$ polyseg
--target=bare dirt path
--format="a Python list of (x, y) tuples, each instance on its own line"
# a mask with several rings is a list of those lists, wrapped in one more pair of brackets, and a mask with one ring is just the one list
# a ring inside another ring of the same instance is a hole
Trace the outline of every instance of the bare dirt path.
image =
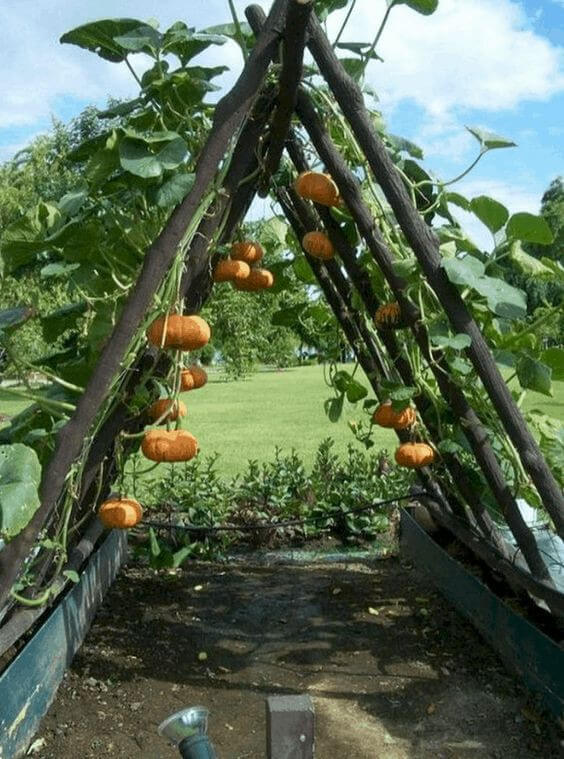
[(234, 568), (221, 565), (193, 565), (173, 573), (159, 573), (131, 564), (115, 583), (37, 736), (46, 742), (35, 755), (47, 759), (73, 759), (102, 756), (161, 759), (178, 755), (155, 733), (158, 722), (186, 705), (203, 704), (211, 710), (210, 731), (220, 759), (259, 759), (265, 756), (264, 703), (265, 695), (309, 692), (315, 703), (318, 759), (475, 759), (519, 759), (560, 757), (563, 745), (554, 724), (539, 717), (521, 686), (506, 673), (496, 656), (468, 625), (408, 567), (395, 558), (368, 567), (358, 564), (309, 567)]

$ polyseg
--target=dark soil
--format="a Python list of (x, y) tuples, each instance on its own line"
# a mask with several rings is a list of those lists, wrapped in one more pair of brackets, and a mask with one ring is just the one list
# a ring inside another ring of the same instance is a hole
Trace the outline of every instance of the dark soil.
[(184, 570), (156, 573), (139, 565), (126, 567), (114, 585), (37, 735), (35, 755), (46, 759), (72, 759), (103, 756), (159, 759), (178, 755), (156, 732), (157, 725), (170, 714), (188, 705), (203, 704), (210, 709), (210, 733), (221, 759), (257, 759), (265, 756), (265, 696), (275, 694), (310, 693), (316, 709), (316, 756), (320, 759), (403, 759), (411, 756), (423, 759), (519, 759), (559, 757), (564, 746), (555, 724), (540, 715), (519, 683), (506, 673), (496, 655), (467, 624), (406, 565), (391, 559), (368, 566), (357, 564), (307, 567), (235, 568), (222, 565), (188, 565)]

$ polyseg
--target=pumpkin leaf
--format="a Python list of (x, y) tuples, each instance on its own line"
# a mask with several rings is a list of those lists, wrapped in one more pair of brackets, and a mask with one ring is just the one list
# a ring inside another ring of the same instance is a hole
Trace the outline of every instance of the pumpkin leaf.
[(472, 199), (470, 203), (470, 209), (474, 214), (493, 234), (503, 227), (509, 217), (509, 213), (506, 207), (492, 198), (483, 195)]
[(394, 4), (395, 5), (406, 5), (417, 12), (423, 15), (430, 15), (434, 13), (438, 6), (438, 0), (388, 0), (388, 5)]
[(552, 373), (551, 378), (556, 381), (564, 381), (564, 349), (555, 347), (544, 350), (541, 354), (541, 359), (544, 364), (549, 367)]
[(115, 40), (117, 36), (125, 39), (134, 30), (147, 27), (145, 23), (139, 20), (124, 18), (126, 19), (111, 19), (101, 20), (85, 24), (75, 28), (64, 34), (60, 39), (61, 43), (73, 44), (96, 53), (101, 57), (112, 62), (120, 62), (125, 60), (129, 50)]
[(542, 277), (553, 277), (554, 273), (553, 269), (545, 264), (537, 258), (530, 255), (523, 249), (520, 241), (516, 240), (511, 244), (509, 257), (517, 264), (517, 266), (524, 274), (539, 278)]
[(545, 218), (525, 212), (521, 212), (512, 215), (506, 226), (507, 237), (538, 244), (549, 245), (554, 241), (554, 236)]
[(338, 422), (342, 414), (344, 402), (344, 394), (341, 394), (337, 397), (331, 398), (326, 400), (324, 404), (325, 412), (332, 423)]
[(348, 386), (346, 390), (346, 394), (347, 400), (351, 403), (355, 403), (365, 398), (368, 394), (368, 390), (360, 383), (351, 377)]
[(462, 258), (455, 258), (443, 260), (442, 265), (450, 281), (455, 284), (472, 288), (477, 278), (483, 276), (485, 271), (485, 266), (480, 260), (471, 255), (467, 255)]
[(397, 412), (400, 412), (409, 406), (413, 397), (417, 392), (417, 388), (412, 386), (401, 386), (391, 391), (389, 396), (391, 401), (392, 409)]
[(529, 389), (543, 394), (548, 396), (552, 396), (551, 377), (552, 372), (549, 366), (527, 355), (521, 355), (518, 359), (516, 366), (516, 372), (520, 384), (523, 389)]
[(37, 314), (36, 310), (32, 307), (28, 306), (20, 306), (13, 308), (0, 311), (0, 341), (2, 338), (3, 334), (12, 332), (20, 327)]
[(120, 163), (123, 169), (135, 175), (145, 179), (150, 178), (160, 177), (164, 170), (174, 169), (184, 162), (188, 154), (186, 143), (180, 136), (176, 136), (173, 140), (158, 141), (158, 146), (155, 151), (144, 141), (127, 137), (120, 142), (119, 149)]
[(37, 455), (33, 449), (20, 443), (10, 445), (0, 446), (0, 536), (5, 540), (12, 538), (24, 529), (30, 521), (40, 505), (40, 500), (38, 490), (41, 477), (41, 467)]
[(157, 206), (163, 208), (175, 206), (180, 203), (192, 188), (194, 183), (195, 175), (186, 173), (178, 173), (164, 181), (162, 185), (155, 190), (154, 195), (154, 199)]
[(486, 130), (476, 127), (470, 127), (466, 126), (465, 128), (479, 141), (482, 151), (512, 147), (516, 146), (516, 143), (509, 139)]

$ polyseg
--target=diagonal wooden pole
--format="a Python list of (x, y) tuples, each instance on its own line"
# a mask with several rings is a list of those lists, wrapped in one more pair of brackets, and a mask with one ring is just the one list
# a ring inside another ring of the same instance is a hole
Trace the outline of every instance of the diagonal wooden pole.
[(279, 81), (278, 98), (278, 103), (272, 119), (270, 131), (270, 145), (264, 162), (263, 173), (259, 185), (259, 195), (264, 198), (268, 195), (270, 188), (270, 181), (272, 176), (278, 168), (295, 108), (298, 88), (302, 76), (303, 58), (306, 41), (306, 30), (313, 5), (313, 0), (290, 0), (283, 38), (282, 63), (282, 68)]
[[(372, 254), (402, 307), (402, 313), (407, 314), (414, 336), (434, 375), (441, 390), (462, 422), (462, 427), (477, 460), (533, 575), (544, 582), (551, 584), (552, 579), (532, 532), (526, 523), (506, 481), (496, 456), (489, 443), (487, 432), (460, 389), (451, 379), (447, 364), (439, 357), (431, 356), (429, 347), (430, 343), (426, 330), (420, 321), (418, 309), (404, 294), (405, 284), (394, 270), (392, 254), (379, 235), (369, 210), (364, 204), (357, 179), (335, 147), (305, 92), (301, 89), (298, 94), (297, 112), (320, 157), (324, 162), (338, 186), (341, 194)], [(447, 456), (458, 475), (454, 480), (465, 489), (467, 502), (482, 528), (500, 551), (505, 551), (505, 545), (493, 522), (476, 498), (466, 477), (460, 478), (462, 468), (453, 457)], [(249, 22), (256, 34), (262, 27), (264, 15), (259, 6), (251, 6), (245, 11)], [(404, 377), (411, 377), (411, 370), (407, 372), (404, 366)], [(387, 345), (394, 352), (391, 357), (398, 354), (393, 345)]]
[(443, 268), (437, 239), (413, 206), (406, 188), (383, 143), (373, 126), (364, 105), (362, 93), (356, 83), (346, 72), (334, 52), (316, 17), (312, 15), (309, 26), (309, 49), (348, 121), (368, 162), (390, 205), (420, 265), (456, 332), (467, 334), (472, 340), (466, 352), (496, 409), (503, 425), (540, 495), (547, 513), (551, 516), (560, 537), (564, 538), (564, 493), (554, 477), (495, 363), (486, 341), (455, 286), (449, 281)]
[(0, 608), (10, 592), (12, 585), (48, 516), (56, 506), (72, 463), (80, 453), (85, 439), (135, 333), (142, 321), (156, 291), (173, 261), (180, 242), (213, 180), (218, 167), (233, 137), (239, 130), (254, 101), (276, 49), (286, 13), (288, 0), (275, 0), (263, 32), (254, 47), (239, 78), (231, 91), (216, 106), (212, 128), (197, 165), (194, 186), (182, 203), (173, 212), (165, 228), (147, 251), (139, 277), (129, 297), (71, 418), (58, 435), (56, 449), (43, 475), (40, 493), (41, 505), (26, 528), (0, 551)]

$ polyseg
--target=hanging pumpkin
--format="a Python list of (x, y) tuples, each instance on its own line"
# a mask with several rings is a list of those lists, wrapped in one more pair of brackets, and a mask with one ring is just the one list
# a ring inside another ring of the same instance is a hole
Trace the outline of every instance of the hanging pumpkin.
[(393, 409), (391, 402), (387, 402), (380, 405), (373, 414), (373, 421), (380, 426), (399, 430), (408, 428), (414, 425), (416, 420), (416, 414), (414, 409), (409, 406), (398, 412)]
[(242, 260), (223, 259), (218, 263), (214, 271), (213, 278), (215, 282), (222, 282), (246, 279), (249, 275), (251, 270), (249, 264)]
[(302, 246), (305, 251), (312, 256), (319, 259), (326, 260), (333, 258), (334, 254), (334, 248), (331, 241), (325, 233), (318, 231), (310, 231), (304, 235), (302, 242)]
[(152, 420), (160, 419), (168, 411), (169, 413), (164, 417), (163, 421), (173, 421), (179, 418), (186, 416), (187, 412), (186, 405), (181, 401), (172, 401), (169, 399), (161, 399), (154, 402), (150, 407), (148, 411), (149, 415)]
[(420, 468), (431, 464), (435, 459), (435, 453), (433, 448), (429, 445), (425, 443), (404, 443), (398, 447), (395, 453), (395, 460), (398, 465), (410, 468)]
[(335, 206), (339, 205), (340, 201), (339, 191), (337, 186), (330, 175), (312, 171), (306, 171), (299, 175), (294, 184), (295, 191), (302, 197), (325, 206)]
[(205, 320), (198, 316), (186, 316), (174, 314), (169, 314), (168, 319), (160, 317), (151, 324), (147, 331), (147, 337), (150, 343), (158, 347), (180, 349), (185, 351), (198, 349), (207, 344), (211, 335), (210, 327)]
[(233, 260), (240, 261), (250, 264), (257, 263), (263, 258), (264, 252), (262, 246), (257, 242), (253, 241), (233, 242), (231, 249), (231, 257)]
[(403, 326), (401, 318), (401, 310), (399, 305), (396, 301), (391, 303), (384, 304), (379, 307), (375, 313), (374, 320), (377, 328), (382, 329), (399, 327)]
[(181, 371), (180, 384), (180, 389), (183, 391), (187, 391), (195, 389), (198, 389), (206, 384), (208, 379), (206, 371), (202, 368), (196, 365), (193, 365)]
[(172, 462), (187, 461), (193, 458), (198, 452), (198, 444), (196, 438), (189, 432), (185, 430), (174, 430), (170, 431), (154, 429), (146, 432), (143, 438), (141, 448), (142, 452), (148, 459), (159, 462)]
[(98, 516), (103, 525), (108, 528), (117, 528), (121, 529), (133, 527), (141, 521), (143, 514), (142, 508), (137, 500), (130, 498), (117, 498), (107, 500), (99, 507)]
[(244, 291), (256, 291), (271, 288), (274, 282), (274, 276), (269, 270), (260, 268), (251, 269), (250, 275), (246, 279), (238, 281), (233, 281), (233, 285), (236, 289)]

